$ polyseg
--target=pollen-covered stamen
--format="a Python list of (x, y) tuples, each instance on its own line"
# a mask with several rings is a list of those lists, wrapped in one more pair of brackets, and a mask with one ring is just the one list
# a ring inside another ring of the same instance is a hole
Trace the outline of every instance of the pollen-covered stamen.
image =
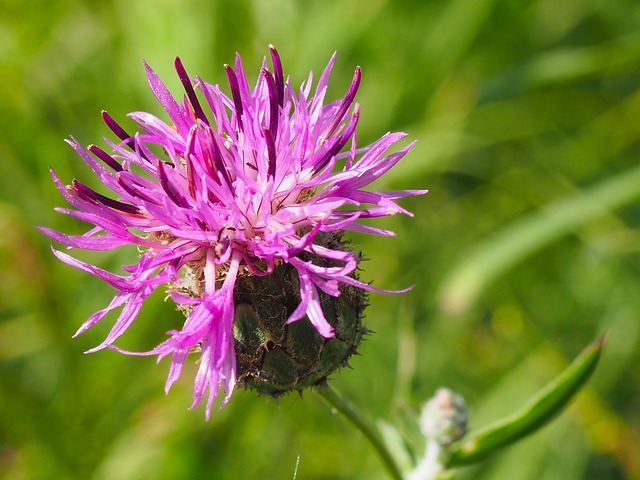
[(124, 170), (120, 163), (116, 161), (113, 157), (98, 147), (94, 145), (89, 145), (88, 150), (93, 154), (99, 159), (103, 161), (104, 163), (115, 171), (118, 172)]
[(273, 66), (273, 77), (275, 81), (276, 90), (277, 94), (277, 104), (281, 107), (283, 107), (284, 99), (284, 77), (282, 65), (279, 55), (277, 51), (273, 45), (270, 45), (269, 48)]
[(261, 72), (266, 81), (269, 94), (269, 126), (268, 128), (271, 133), (272, 138), (275, 139), (277, 135), (278, 123), (278, 111), (279, 109), (277, 88), (273, 76), (265, 68)]
[(84, 198), (122, 212), (132, 214), (139, 214), (140, 210), (138, 207), (115, 200), (98, 193), (89, 187), (74, 179), (71, 186), (69, 188), (78, 195)]
[(360, 67), (356, 67), (353, 79), (349, 89), (346, 95), (342, 100), (332, 122), (322, 135), (321, 139), (323, 140), (329, 138), (334, 132), (344, 117), (355, 98), (361, 79), (361, 71)]
[(234, 107), (236, 115), (237, 128), (241, 131), (243, 130), (242, 125), (242, 119), (243, 109), (241, 97), (240, 90), (237, 77), (232, 67), (226, 64), (224, 66), (229, 82), (234, 103)]
[(269, 130), (263, 128), (263, 131), (267, 148), (268, 160), (268, 178), (272, 179), (275, 178), (276, 168), (276, 149), (274, 139)]
[(335, 155), (337, 155), (352, 137), (355, 131), (359, 117), (359, 105), (356, 104), (350, 121), (345, 130), (338, 138), (328, 149), (326, 152), (322, 152), (320, 158), (315, 159), (314, 162), (313, 172), (316, 173), (326, 166)]
[(209, 125), (209, 121), (204, 113), (191, 83), (191, 81), (179, 57), (176, 57), (174, 63), (175, 68), (178, 74), (178, 76), (185, 90), (194, 112), (197, 119), (199, 119), (206, 124)]

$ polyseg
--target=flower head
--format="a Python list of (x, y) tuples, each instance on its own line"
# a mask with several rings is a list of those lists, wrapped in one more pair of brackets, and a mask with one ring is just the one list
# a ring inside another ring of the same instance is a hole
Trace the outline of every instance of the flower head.
[[(89, 353), (108, 347), (128, 354), (172, 356), (166, 390), (178, 379), (190, 351), (199, 351), (201, 356), (195, 382), (193, 407), (199, 403), (208, 389), (207, 415), (221, 385), (226, 393), (225, 404), (237, 383), (233, 332), (235, 315), (234, 292), (242, 277), (270, 277), (279, 266), (286, 265), (297, 278), (299, 301), (285, 322), (309, 321), (322, 337), (331, 338), (335, 331), (321, 307), (321, 297), (339, 297), (346, 287), (373, 291), (373, 287), (358, 280), (354, 273), (360, 258), (337, 241), (326, 241), (327, 236), (348, 230), (391, 236), (392, 232), (357, 223), (361, 219), (408, 212), (395, 203), (398, 198), (425, 193), (418, 190), (375, 192), (362, 189), (394, 166), (411, 149), (411, 145), (386, 155), (390, 146), (406, 135), (389, 132), (369, 146), (357, 148), (355, 131), (360, 109), (353, 103), (362, 75), (358, 67), (344, 99), (323, 103), (335, 55), (330, 61), (311, 96), (312, 74), (297, 92), (284, 76), (277, 50), (270, 46), (271, 72), (265, 59), (254, 88), (250, 88), (238, 55), (234, 67), (225, 65), (231, 96), (198, 77), (190, 79), (178, 57), (174, 64), (186, 94), (182, 102), (176, 101), (150, 67), (145, 64), (149, 85), (170, 119), (169, 123), (147, 112), (134, 112), (128, 115), (140, 126), (132, 136), (104, 111), (102, 118), (119, 140), (115, 142), (106, 139), (108, 150), (92, 145), (86, 148), (74, 139), (68, 141), (112, 193), (107, 197), (75, 179), (66, 187), (52, 170), (53, 181), (72, 208), (59, 211), (94, 225), (85, 235), (71, 236), (41, 226), (42, 231), (65, 246), (105, 251), (123, 245), (137, 245), (142, 252), (137, 265), (123, 267), (127, 275), (114, 274), (54, 249), (54, 254), (64, 262), (101, 278), (119, 291), (107, 307), (91, 315), (75, 335), (85, 332), (112, 310), (123, 307), (107, 338)], [(161, 284), (168, 288), (172, 300), (186, 313), (183, 328), (168, 332), (168, 339), (148, 352), (127, 352), (113, 345), (135, 320), (145, 299)]]

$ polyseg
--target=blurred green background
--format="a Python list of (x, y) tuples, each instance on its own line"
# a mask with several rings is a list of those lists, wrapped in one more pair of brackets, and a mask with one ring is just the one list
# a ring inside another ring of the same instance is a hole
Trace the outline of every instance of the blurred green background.
[[(76, 177), (95, 186), (91, 172), (62, 140), (72, 135), (87, 145), (109, 134), (98, 113), (104, 108), (118, 120), (134, 109), (163, 114), (148, 88), (140, 60), (146, 59), (177, 95), (181, 90), (171, 62), (179, 54), (189, 72), (225, 85), (223, 66), (239, 50), (252, 83), (270, 42), (277, 46), (294, 85), (300, 85), (311, 69), (318, 75), (334, 50), (339, 52), (328, 98), (334, 99), (345, 93), (356, 65), (362, 66), (360, 144), (368, 143), (389, 130), (407, 132), (420, 142), (378, 188), (430, 188), (430, 194), (402, 202), (416, 217), (386, 219), (376, 224), (396, 230), (397, 238), (352, 237), (369, 258), (363, 277), (384, 288), (416, 287), (403, 296), (372, 295), (365, 323), (376, 332), (363, 345), (359, 356), (331, 382), (371, 416), (399, 424), (442, 384), (465, 396), (475, 428), (511, 412), (558, 372), (588, 343), (607, 331), (609, 339), (598, 372), (570, 409), (545, 429), (481, 465), (460, 470), (460, 479), (640, 479), (639, 317), (640, 304), (640, 4), (635, 0), (477, 0), (237, 1), (120, 0), (86, 1), (0, 0), (0, 476), (12, 479), (108, 479), (257, 478), (292, 479), (298, 461), (297, 479), (385, 479), (381, 466), (362, 438), (311, 393), (283, 397), (278, 404), (241, 390), (206, 423), (202, 406), (190, 412), (193, 365), (167, 397), (162, 392), (169, 362), (124, 356), (111, 351), (82, 355), (102, 340), (113, 317), (78, 338), (70, 338), (87, 316), (108, 303), (114, 292), (104, 283), (55, 260), (34, 224), (79, 233), (86, 227), (52, 210), (65, 204), (49, 178), (49, 165), (67, 182)], [(155, 345), (180, 318), (158, 291), (120, 345), (143, 349)], [(135, 260), (135, 249), (121, 249), (89, 257), (103, 267), (113, 269)]]

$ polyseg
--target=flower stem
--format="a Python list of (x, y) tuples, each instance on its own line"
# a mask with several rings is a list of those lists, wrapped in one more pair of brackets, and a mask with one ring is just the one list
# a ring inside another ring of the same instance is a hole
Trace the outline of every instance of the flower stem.
[(444, 477), (439, 476), (444, 471), (440, 461), (440, 457), (442, 450), (442, 446), (437, 441), (430, 439), (427, 444), (426, 453), (413, 472), (409, 476), (408, 480), (437, 480)]
[(395, 460), (389, 451), (377, 429), (357, 410), (353, 404), (340, 395), (328, 385), (321, 385), (313, 389), (316, 393), (330, 405), (334, 409), (345, 417), (369, 442), (373, 448), (389, 474), (394, 480), (403, 480), (403, 475)]

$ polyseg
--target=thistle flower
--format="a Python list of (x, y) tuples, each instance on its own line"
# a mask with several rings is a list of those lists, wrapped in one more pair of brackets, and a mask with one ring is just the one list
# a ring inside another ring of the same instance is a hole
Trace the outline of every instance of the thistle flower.
[[(92, 144), (86, 148), (73, 138), (68, 142), (113, 194), (105, 196), (75, 179), (67, 186), (51, 171), (56, 186), (73, 209), (57, 210), (95, 226), (83, 235), (71, 236), (40, 226), (40, 230), (65, 246), (93, 250), (106, 250), (125, 245), (136, 245), (142, 253), (136, 265), (122, 267), (127, 275), (115, 274), (53, 249), (54, 254), (63, 262), (99, 277), (119, 291), (107, 307), (91, 315), (75, 334), (84, 333), (112, 310), (123, 307), (106, 339), (88, 353), (108, 347), (126, 354), (171, 356), (166, 391), (179, 377), (190, 352), (200, 352), (191, 409), (208, 393), (206, 417), (221, 385), (226, 394), (223, 405), (227, 402), (238, 380), (261, 380), (261, 364), (244, 361), (245, 371), (237, 372), (237, 361), (251, 344), (265, 353), (274, 334), (251, 323), (260, 315), (260, 302), (251, 300), (251, 291), (262, 292), (262, 298), (282, 299), (258, 282), (277, 279), (284, 295), (295, 294), (279, 327), (282, 335), (287, 326), (307, 324), (318, 339), (332, 339), (350, 317), (351, 338), (337, 361), (343, 363), (358, 343), (364, 290), (377, 290), (354, 275), (360, 256), (347, 248), (341, 236), (345, 229), (387, 236), (394, 233), (358, 223), (362, 219), (408, 212), (395, 203), (398, 198), (425, 193), (421, 190), (375, 192), (362, 189), (394, 166), (408, 152), (412, 144), (387, 155), (388, 148), (406, 135), (389, 132), (369, 146), (356, 147), (357, 103), (350, 112), (362, 76), (358, 67), (343, 99), (323, 104), (335, 54), (321, 76), (311, 96), (312, 73), (297, 93), (284, 76), (278, 52), (270, 46), (271, 72), (265, 58), (254, 89), (250, 89), (238, 54), (234, 67), (224, 65), (232, 96), (225, 95), (218, 86), (188, 76), (178, 57), (174, 65), (186, 93), (183, 102), (176, 101), (151, 68), (144, 63), (150, 87), (170, 119), (169, 124), (148, 112), (129, 113), (140, 129), (132, 136), (104, 111), (102, 117), (119, 141), (105, 140), (112, 153)], [(147, 352), (129, 352), (113, 344), (131, 326), (146, 298), (162, 284), (186, 317), (182, 329), (169, 331), (167, 340)], [(318, 382), (331, 368), (321, 374), (304, 373), (304, 384)], [(341, 299), (343, 303), (330, 305), (327, 299)], [(295, 381), (281, 390), (298, 387)]]

